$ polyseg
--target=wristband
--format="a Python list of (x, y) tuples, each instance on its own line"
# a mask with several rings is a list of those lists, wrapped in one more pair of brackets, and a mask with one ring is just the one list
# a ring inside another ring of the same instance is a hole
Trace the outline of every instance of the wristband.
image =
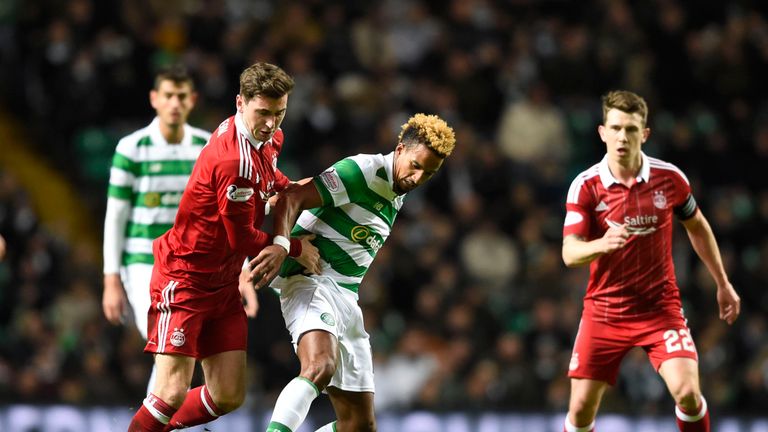
[(273, 243), (274, 245), (278, 245), (282, 247), (286, 250), (286, 253), (290, 253), (291, 245), (290, 240), (284, 236), (276, 235), (273, 239)]
[(271, 204), (270, 206), (269, 202), (265, 202), (264, 212), (265, 216), (270, 214), (271, 208)]

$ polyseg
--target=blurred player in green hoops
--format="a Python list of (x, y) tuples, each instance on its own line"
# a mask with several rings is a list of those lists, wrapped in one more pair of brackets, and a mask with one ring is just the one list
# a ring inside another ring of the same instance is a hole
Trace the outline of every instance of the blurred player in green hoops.
[[(147, 314), (150, 304), (149, 287), (153, 264), (152, 241), (167, 231), (173, 224), (181, 197), (195, 162), (210, 136), (209, 132), (191, 126), (186, 122), (195, 104), (197, 96), (192, 78), (182, 66), (175, 65), (160, 71), (155, 78), (154, 86), (149, 94), (150, 103), (157, 115), (149, 125), (119, 140), (114, 156), (110, 173), (103, 245), (104, 272), (103, 311), (108, 321), (117, 325), (125, 322), (129, 313), (133, 311), (133, 320), (143, 339), (147, 339)], [(147, 387), (149, 392), (154, 384), (154, 368)]]

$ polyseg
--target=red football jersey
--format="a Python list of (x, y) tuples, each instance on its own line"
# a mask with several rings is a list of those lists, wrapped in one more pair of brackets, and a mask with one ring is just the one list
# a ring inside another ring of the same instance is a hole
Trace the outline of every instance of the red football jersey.
[(683, 220), (693, 217), (698, 209), (687, 179), (680, 169), (669, 163), (642, 154), (642, 167), (634, 185), (628, 188), (615, 180), (608, 167), (607, 157), (575, 178), (568, 192), (563, 236), (578, 235), (589, 241), (602, 237), (609, 227), (626, 223), (630, 236), (625, 247), (596, 259), (590, 263), (590, 277), (584, 301), (584, 314), (598, 320), (642, 319), (650, 315), (664, 311), (679, 313), (681, 308), (679, 290), (677, 286), (672, 255), (673, 213)]
[[(264, 219), (264, 204), (268, 197), (282, 190), (289, 184), (289, 180), (277, 167), (277, 158), (283, 145), (283, 133), (279, 129), (270, 140), (262, 143), (256, 140), (245, 126), (239, 113), (222, 122), (213, 134), (199, 156), (182, 197), (173, 228), (154, 242), (155, 264), (160, 272), (174, 280), (186, 280), (202, 287), (215, 288), (236, 281), (242, 267), (246, 255), (256, 255), (264, 247), (271, 244), (271, 236), (259, 230)], [(231, 224), (237, 222), (242, 229), (238, 234), (240, 240), (245, 242), (246, 250), (235, 250), (225, 227), (225, 219)]]

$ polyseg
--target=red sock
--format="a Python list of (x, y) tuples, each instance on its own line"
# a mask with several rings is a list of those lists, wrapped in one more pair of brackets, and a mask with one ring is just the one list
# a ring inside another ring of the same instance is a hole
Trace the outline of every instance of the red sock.
[(676, 407), (676, 414), (679, 431), (684, 432), (710, 432), (710, 417), (706, 402), (702, 396), (702, 406), (694, 413), (685, 413), (680, 407)]
[(128, 428), (128, 432), (162, 432), (171, 418), (175, 414), (176, 410), (151, 393), (144, 399), (141, 407), (134, 416)]
[(164, 431), (171, 431), (175, 429), (179, 429), (207, 423), (216, 419), (221, 415), (220, 411), (213, 401), (205, 385), (190, 389), (182, 405), (173, 416)]

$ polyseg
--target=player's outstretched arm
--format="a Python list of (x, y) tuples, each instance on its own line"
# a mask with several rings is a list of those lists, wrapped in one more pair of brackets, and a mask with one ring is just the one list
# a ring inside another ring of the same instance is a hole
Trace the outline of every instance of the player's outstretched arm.
[[(273, 219), (275, 237), (280, 236), (288, 238), (300, 212), (305, 209), (319, 207), (323, 204), (320, 194), (313, 182), (310, 181), (287, 189), (278, 194), (274, 208)], [(257, 287), (264, 286), (275, 277), (285, 256), (277, 257), (271, 247), (263, 249), (251, 263), (252, 268), (251, 277), (257, 280)], [(309, 265), (308, 269), (319, 269), (319, 256), (314, 246), (307, 241), (302, 240), (302, 252), (299, 256), (307, 263), (302, 263), (305, 267)], [(305, 245), (315, 250), (315, 254), (310, 254), (311, 250), (304, 252)]]
[(314, 233), (311, 235), (301, 237), (302, 251), (300, 255), (295, 260), (306, 269), (304, 273), (307, 274), (321, 274), (320, 258), (319, 251), (311, 242), (315, 237)]
[(707, 268), (717, 286), (717, 299), (719, 307), (719, 317), (730, 325), (738, 318), (740, 312), (740, 298), (733, 287), (728, 278), (722, 262), (721, 254), (711, 227), (701, 211), (697, 210), (694, 216), (682, 222), (687, 232), (692, 245), (695, 251)]
[(249, 277), (250, 273), (247, 258), (246, 262), (241, 271), (238, 287), (243, 301), (246, 314), (249, 318), (255, 318), (258, 312), (259, 306), (258, 300), (255, 289), (255, 285)]
[(577, 267), (586, 265), (601, 256), (612, 252), (625, 246), (629, 235), (625, 224), (620, 226), (610, 227), (602, 237), (591, 241), (586, 241), (583, 237), (574, 234), (566, 236), (563, 241), (562, 252), (562, 258), (567, 267)]

